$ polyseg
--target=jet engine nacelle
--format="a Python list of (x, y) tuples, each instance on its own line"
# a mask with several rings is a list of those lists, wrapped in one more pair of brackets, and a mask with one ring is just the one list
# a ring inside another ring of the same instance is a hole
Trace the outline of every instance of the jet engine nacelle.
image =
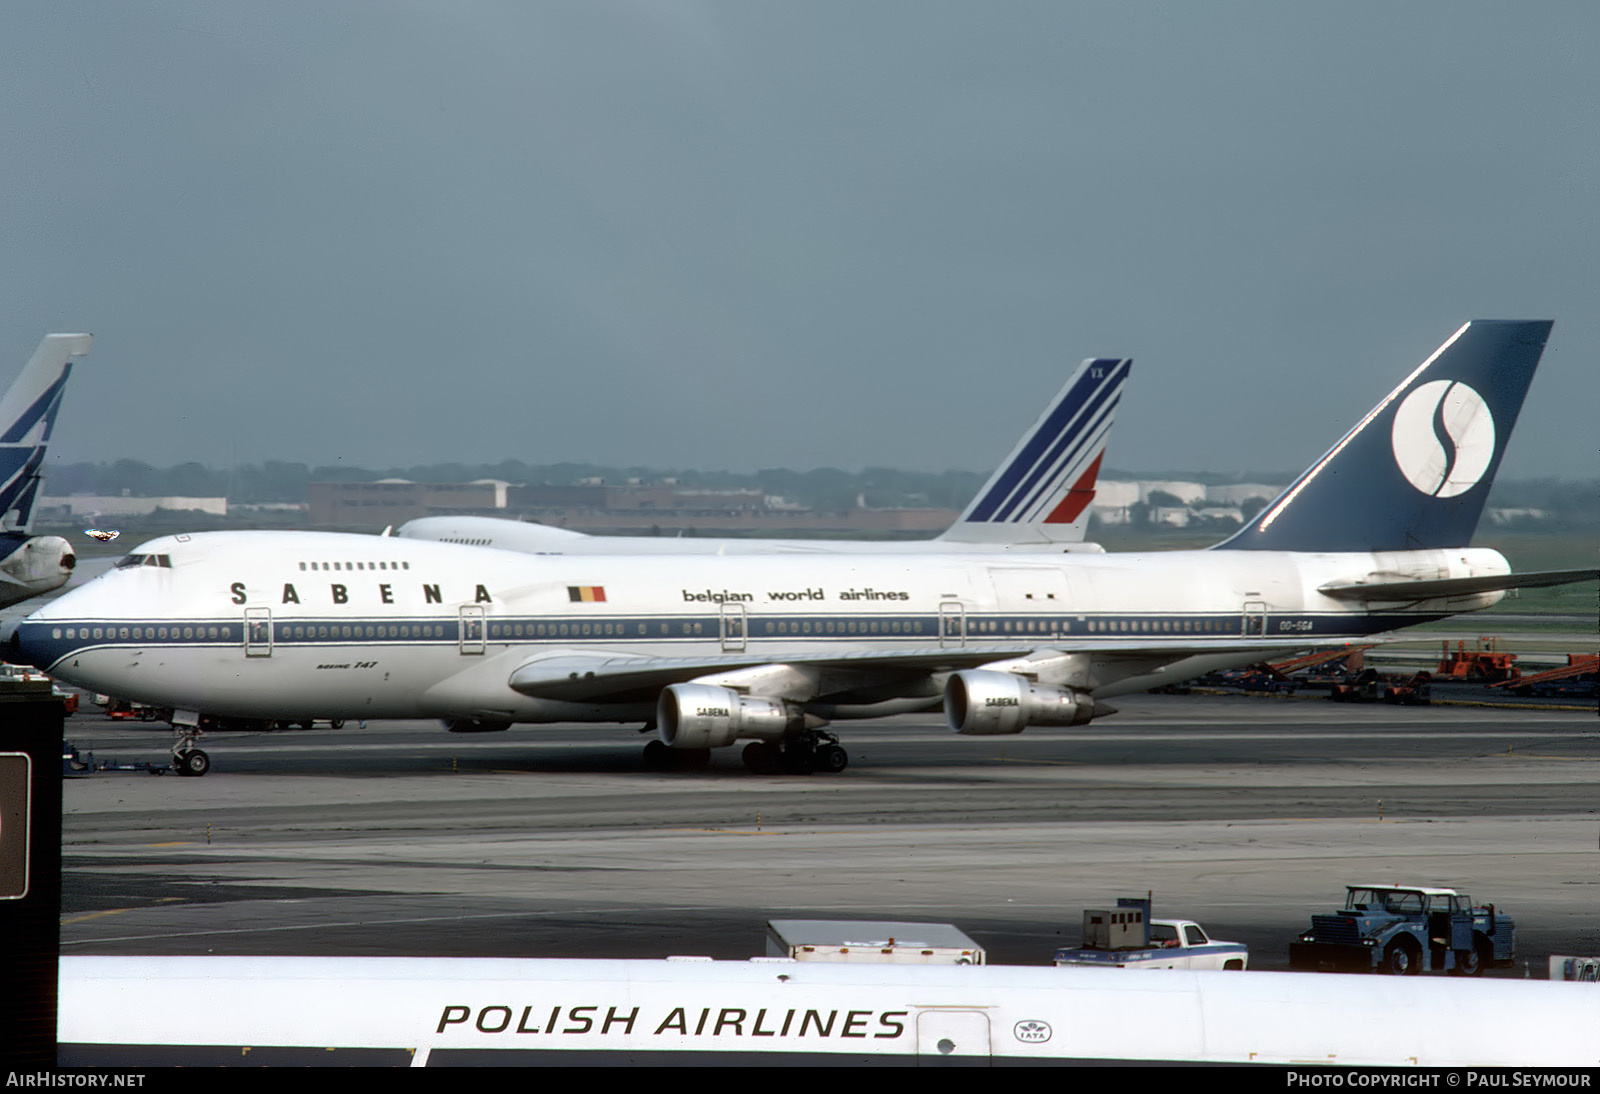
[(10, 552), (0, 559), (0, 606), (7, 606), (63, 586), (72, 575), (76, 560), (73, 547), (66, 539), (58, 536), (26, 537), (19, 542), (8, 533), (0, 542), (0, 554), (10, 547)]
[(1099, 705), (1086, 693), (1064, 688), (1041, 686), (1013, 673), (982, 670), (967, 670), (952, 674), (946, 684), (944, 703), (948, 724), (954, 732), (969, 735), (999, 735), (1019, 733), (1029, 725), (1067, 726), (1085, 724), (1099, 713), (1109, 713), (1103, 704)]
[(800, 716), (783, 700), (744, 696), (728, 688), (694, 683), (682, 683), (669, 686), (661, 693), (657, 708), (658, 739), (670, 747), (680, 749), (698, 749), (724, 747), (743, 737), (776, 742), (800, 724)]

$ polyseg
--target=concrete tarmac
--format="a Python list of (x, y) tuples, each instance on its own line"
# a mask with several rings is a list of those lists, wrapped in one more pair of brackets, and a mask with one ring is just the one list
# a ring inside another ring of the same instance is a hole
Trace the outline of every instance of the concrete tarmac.
[[(1253, 968), (1285, 968), (1287, 946), (1315, 912), (1338, 906), (1347, 882), (1455, 885), (1516, 919), (1520, 968), (1492, 974), (1542, 977), (1549, 953), (1600, 954), (1600, 736), (1594, 712), (1336, 705), (1324, 701), (1145, 695), (1118, 698), (1119, 714), (1090, 726), (994, 738), (958, 738), (926, 714), (837, 726), (852, 763), (842, 776), (752, 776), (727, 748), (701, 773), (646, 772), (633, 728), (602, 726), (522, 727), (500, 734), (451, 736), (432, 723), (376, 723), (366, 728), (207, 736), (213, 771), (203, 778), (104, 773), (66, 784), (63, 953), (658, 957), (678, 953), (740, 958), (761, 953), (767, 918), (913, 919), (956, 923), (988, 948), (992, 962), (1047, 965), (1056, 946), (1079, 941), (1081, 909), (1153, 890), (1157, 915), (1197, 918), (1217, 936), (1247, 942)], [(170, 737), (165, 729), (71, 718), (68, 738), (104, 759), (161, 760)]]

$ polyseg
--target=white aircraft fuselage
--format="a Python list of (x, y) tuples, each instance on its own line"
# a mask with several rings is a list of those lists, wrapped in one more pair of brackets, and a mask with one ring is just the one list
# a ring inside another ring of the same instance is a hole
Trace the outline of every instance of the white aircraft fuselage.
[[(126, 564), (45, 606), (21, 625), (17, 638), (31, 660), (61, 680), (143, 702), (238, 717), (490, 718), (508, 722), (627, 721), (650, 717), (655, 701), (611, 695), (603, 703), (524, 694), (508, 683), (519, 666), (578, 652), (590, 663), (610, 656), (709, 660), (729, 668), (924, 653), (917, 666), (931, 675), (1056, 646), (1087, 655), (1089, 676), (1075, 685), (1096, 698), (1141, 689), (1218, 666), (1251, 663), (1276, 643), (1286, 649), (1363, 636), (1495, 603), (1501, 592), (1357, 605), (1319, 593), (1319, 587), (1383, 577), (1459, 578), (1510, 572), (1503, 556), (1485, 548), (1342, 554), (1202, 550), (1039, 559), (903, 556), (546, 558), (454, 544), (335, 533), (223, 532), (159, 538), (139, 546)], [(933, 680), (921, 706), (934, 705), (941, 680)], [(1160, 654), (1161, 666), (1147, 666), (1135, 654)]]
[[(10, 639), (15, 655), (71, 683), (172, 710), (177, 770), (204, 775), (210, 759), (190, 746), (208, 719), (441, 718), (458, 732), (498, 731), (518, 722), (645, 722), (657, 730), (643, 757), (649, 766), (700, 765), (716, 750), (746, 740), (742, 760), (753, 772), (843, 771), (850, 759), (825, 723), (943, 707), (949, 728), (966, 735), (1014, 734), (1030, 726), (1077, 726), (1115, 711), (1104, 699), (1307, 647), (1328, 646), (1495, 603), (1507, 588), (1594, 579), (1597, 569), (1515, 573), (1496, 551), (1468, 547), (1551, 326), (1548, 320), (1476, 320), (1462, 326), (1273, 501), (1212, 550), (1149, 553), (1025, 555), (920, 549), (797, 555), (548, 555), (424, 539), (299, 532), (237, 532), (165, 537), (139, 547), (113, 570), (21, 621)], [(1049, 413), (969, 514), (995, 541), (1020, 542), (1015, 525), (1081, 518), (1098, 455), (1075, 477), (1053, 469), (1098, 451), (1107, 413), (1075, 432), (1088, 411)], [(1122, 371), (1087, 377), (1090, 387), (1114, 383)]]

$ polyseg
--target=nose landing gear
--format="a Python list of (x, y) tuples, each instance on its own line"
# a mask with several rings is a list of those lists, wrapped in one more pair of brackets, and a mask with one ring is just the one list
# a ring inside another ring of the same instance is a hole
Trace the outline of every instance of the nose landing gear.
[(174, 752), (174, 767), (180, 775), (197, 777), (205, 775), (209, 771), (210, 765), (209, 757), (204, 751), (197, 749), (187, 749)]
[(172, 768), (182, 776), (202, 777), (210, 770), (210, 761), (207, 754), (195, 746), (202, 732), (198, 725), (174, 724), (175, 738), (172, 748)]

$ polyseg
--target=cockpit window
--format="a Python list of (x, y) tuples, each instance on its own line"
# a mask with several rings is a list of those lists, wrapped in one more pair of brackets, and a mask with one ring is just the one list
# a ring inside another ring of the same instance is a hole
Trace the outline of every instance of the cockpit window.
[(170, 556), (165, 554), (130, 554), (117, 560), (114, 568), (123, 569), (145, 566), (165, 568), (171, 568)]

